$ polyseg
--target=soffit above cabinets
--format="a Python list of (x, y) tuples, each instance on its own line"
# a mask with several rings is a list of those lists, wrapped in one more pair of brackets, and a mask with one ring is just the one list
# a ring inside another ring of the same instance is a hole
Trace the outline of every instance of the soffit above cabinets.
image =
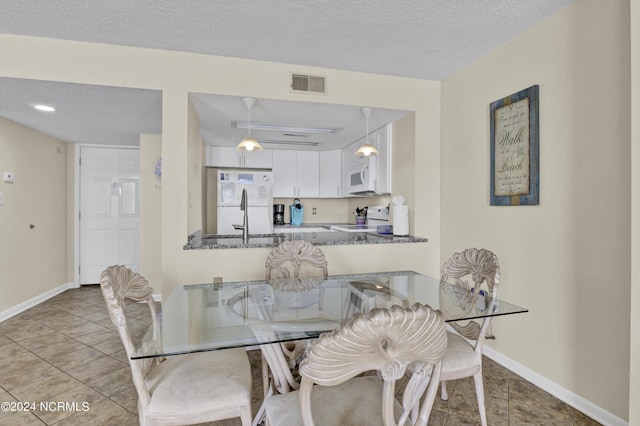
[[(251, 122), (259, 124), (263, 123), (288, 125), (291, 129), (271, 130), (264, 130), (253, 127), (251, 133), (265, 148), (301, 150), (323, 150), (340, 149), (364, 137), (366, 132), (365, 121), (360, 105), (342, 105), (314, 102), (300, 102), (269, 99), (258, 99), (251, 111)], [(208, 94), (192, 93), (190, 99), (198, 115), (201, 135), (206, 145), (235, 146), (248, 134), (248, 129), (238, 128), (236, 122), (247, 122), (248, 112), (240, 97)], [(369, 132), (373, 133), (378, 128), (407, 116), (412, 111), (374, 108), (369, 119)], [(331, 133), (323, 133), (303, 127), (314, 127), (321, 129), (336, 129)]]

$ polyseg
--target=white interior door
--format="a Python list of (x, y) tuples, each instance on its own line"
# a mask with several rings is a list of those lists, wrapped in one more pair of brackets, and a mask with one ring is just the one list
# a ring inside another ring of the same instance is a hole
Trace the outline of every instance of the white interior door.
[(88, 284), (99, 283), (100, 274), (106, 267), (116, 264), (124, 265), (137, 273), (139, 261), (139, 148), (80, 147), (80, 217), (79, 278), (80, 284)]

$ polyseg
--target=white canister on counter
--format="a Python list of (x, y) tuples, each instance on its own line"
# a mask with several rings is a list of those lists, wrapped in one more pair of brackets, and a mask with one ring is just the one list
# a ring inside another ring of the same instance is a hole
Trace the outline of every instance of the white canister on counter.
[(409, 236), (409, 205), (392, 205), (393, 219), (393, 236)]

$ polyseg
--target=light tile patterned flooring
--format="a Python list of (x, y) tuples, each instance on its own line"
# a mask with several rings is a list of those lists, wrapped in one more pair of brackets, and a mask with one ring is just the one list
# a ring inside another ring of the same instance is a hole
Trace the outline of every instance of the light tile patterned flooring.
[[(0, 411), (0, 425), (138, 425), (136, 410), (137, 397), (122, 344), (107, 314), (99, 286), (93, 285), (67, 291), (5, 321), (0, 324), (0, 402), (36, 402), (36, 410), (15, 412)], [(484, 377), (488, 423), (492, 425), (549, 425), (586, 426), (599, 424), (552, 396), (485, 357)], [(449, 402), (437, 399), (428, 425), (458, 426), (479, 424), (474, 387), (471, 378), (448, 384)], [(147, 306), (131, 304), (128, 308), (128, 316), (133, 335), (141, 336), (150, 324)], [(254, 375), (254, 414), (261, 401), (262, 387), (260, 372), (259, 353), (251, 350), (250, 355)], [(219, 426), (240, 425), (239, 419), (213, 423)], [(48, 411), (41, 408), (40, 402), (53, 403)], [(59, 407), (57, 403), (68, 403)]]

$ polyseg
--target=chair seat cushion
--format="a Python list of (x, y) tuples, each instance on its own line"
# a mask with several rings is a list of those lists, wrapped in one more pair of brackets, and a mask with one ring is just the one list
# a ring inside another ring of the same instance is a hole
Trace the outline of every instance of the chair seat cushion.
[(449, 380), (453, 378), (464, 377), (477, 373), (481, 368), (481, 356), (475, 353), (472, 345), (462, 337), (455, 333), (447, 332), (447, 347), (443, 362), (441, 380)]
[[(366, 376), (355, 378), (336, 386), (326, 387), (317, 385), (313, 386), (311, 393), (311, 409), (316, 426), (366, 426), (382, 424), (382, 410), (381, 406), (383, 383), (377, 376)], [(271, 426), (294, 426), (303, 424), (299, 407), (298, 390), (285, 394), (272, 396), (265, 401), (266, 414)], [(402, 411), (400, 404), (396, 400), (395, 418), (398, 419)]]
[(183, 413), (188, 412), (192, 416), (214, 410), (221, 412), (235, 412), (242, 405), (251, 401), (251, 371), (248, 357), (244, 348), (223, 350), (173, 356), (161, 363), (149, 373), (145, 381), (152, 397), (147, 413), (147, 418)]

